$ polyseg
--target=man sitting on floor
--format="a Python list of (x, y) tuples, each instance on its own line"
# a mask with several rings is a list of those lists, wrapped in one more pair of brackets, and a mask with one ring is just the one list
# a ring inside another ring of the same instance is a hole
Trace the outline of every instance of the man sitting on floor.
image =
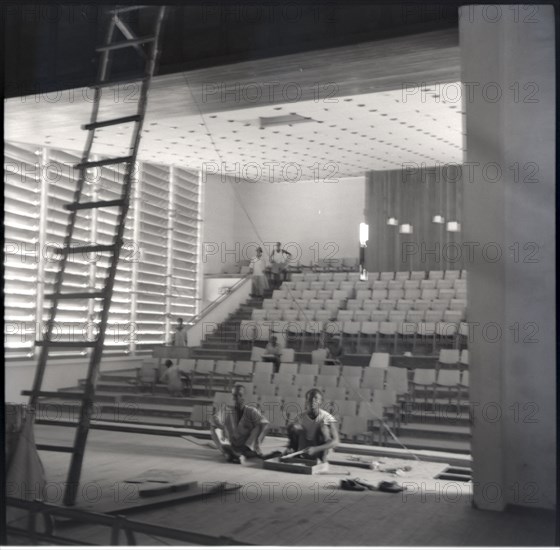
[(326, 462), (329, 451), (339, 444), (337, 421), (330, 413), (320, 408), (323, 400), (322, 392), (314, 387), (305, 394), (305, 410), (296, 416), (293, 422), (289, 422), (287, 428), (289, 441), (290, 453), (306, 449), (305, 453), (299, 456), (303, 458), (319, 458), (322, 462)]
[(218, 448), (224, 455), (227, 461), (239, 464), (244, 462), (245, 458), (262, 457), (260, 446), (265, 436), (269, 426), (269, 422), (263, 414), (256, 408), (245, 404), (245, 387), (241, 384), (236, 384), (232, 390), (234, 407), (223, 408), (211, 416), (211, 435)]

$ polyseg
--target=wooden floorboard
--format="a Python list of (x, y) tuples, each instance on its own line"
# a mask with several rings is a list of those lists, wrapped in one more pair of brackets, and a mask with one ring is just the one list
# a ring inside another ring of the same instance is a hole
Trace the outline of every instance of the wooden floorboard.
[[(109, 432), (90, 432), (82, 477), (82, 487), (89, 487), (89, 503), (82, 497), (79, 506), (94, 511), (104, 499), (122, 500), (134, 497), (123, 480), (152, 468), (190, 470), (201, 487), (208, 489), (216, 482), (225, 481), (241, 483), (240, 491), (184, 503), (168, 503), (146, 511), (126, 514), (133, 519), (211, 535), (232, 537), (241, 542), (263, 545), (326, 545), (331, 546), (348, 545), (367, 546), (416, 545), (552, 545), (554, 540), (554, 517), (548, 514), (479, 512), (471, 507), (471, 484), (432, 479), (446, 467), (444, 463), (385, 458), (377, 458), (389, 466), (406, 464), (412, 466), (413, 470), (402, 477), (356, 468), (351, 469), (352, 474), (373, 483), (396, 480), (407, 488), (404, 493), (396, 494), (369, 491), (361, 493), (342, 491), (337, 484), (347, 475), (299, 475), (263, 470), (258, 461), (242, 466), (226, 464), (217, 451), (202, 447), (180, 438)], [(50, 485), (64, 482), (69, 457), (53, 453), (40, 452)], [(70, 443), (73, 431), (49, 426), (36, 426), (36, 442)], [(74, 526), (63, 528), (64, 535), (70, 537), (86, 536), (87, 540), (107, 543), (106, 532), (93, 526)], [(284, 443), (282, 439), (266, 438), (264, 449), (278, 448)], [(162, 543), (155, 540), (142, 540), (147, 545)], [(332, 470), (346, 470), (339, 466), (331, 466)]]

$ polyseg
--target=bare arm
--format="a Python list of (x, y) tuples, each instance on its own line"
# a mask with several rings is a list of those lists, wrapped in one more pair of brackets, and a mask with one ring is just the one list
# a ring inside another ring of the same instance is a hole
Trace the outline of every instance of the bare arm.
[(317, 446), (310, 447), (308, 450), (308, 454), (312, 456), (319, 453), (335, 447), (339, 444), (339, 438), (338, 431), (336, 423), (330, 423), (330, 424), (322, 426), (321, 429), (323, 435), (326, 441), (322, 444)]

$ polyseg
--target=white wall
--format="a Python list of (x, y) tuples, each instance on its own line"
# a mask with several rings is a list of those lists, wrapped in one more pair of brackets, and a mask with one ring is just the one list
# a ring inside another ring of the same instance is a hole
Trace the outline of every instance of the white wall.
[(258, 242), (271, 243), (280, 241), (285, 245), (291, 243), (288, 249), (294, 256), (294, 261), (298, 259), (304, 264), (327, 258), (357, 257), (359, 252), (358, 231), (359, 223), (363, 221), (363, 215), (365, 200), (365, 177), (340, 179), (337, 183), (307, 182), (264, 184), (243, 182), (238, 184), (239, 201), (235, 204), (234, 234), (242, 254), (246, 257), (254, 254), (255, 247), (249, 244)]
[(202, 213), (202, 234), (201, 261), (203, 275), (223, 273), (225, 268), (234, 266), (238, 261), (233, 254), (227, 254), (227, 250), (235, 250), (234, 228), (235, 202), (234, 191), (228, 177), (223, 181), (219, 175), (211, 175), (204, 173), (202, 180), (203, 202)]

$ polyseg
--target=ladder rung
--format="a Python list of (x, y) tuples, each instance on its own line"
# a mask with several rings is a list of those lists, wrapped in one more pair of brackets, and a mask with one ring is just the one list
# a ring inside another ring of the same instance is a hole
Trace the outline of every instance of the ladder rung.
[(127, 47), (137, 46), (144, 43), (152, 42), (156, 39), (153, 35), (148, 37), (144, 37), (132, 39), (127, 40), (111, 44), (106, 45), (96, 48), (96, 51), (100, 52), (126, 48)]
[(73, 167), (76, 169), (95, 167), (122, 163), (131, 162), (134, 160), (134, 156), (127, 156), (125, 157), (118, 157), (100, 160), (98, 161), (88, 161), (77, 164)]
[(42, 444), (36, 444), (37, 451), (38, 450), (50, 451), (57, 452), (67, 452), (71, 453), (75, 452), (73, 447), (54, 445)]
[(98, 128), (127, 123), (140, 121), (141, 117), (140, 115), (132, 115), (103, 121), (84, 125), (82, 125), (82, 129), (86, 130), (90, 130)]
[[(91, 88), (103, 88), (115, 86), (125, 85), (140, 82), (144, 82), (148, 78), (144, 75), (136, 77), (131, 77), (120, 79), (108, 80), (96, 83), (89, 86)], [(128, 90), (123, 90), (123, 93), (127, 91)]]
[(93, 347), (98, 343), (95, 341), (35, 341), (35, 345), (40, 346), (60, 347), (65, 348), (76, 348), (89, 347)]
[(101, 252), (116, 251), (116, 244), (111, 244), (109, 245), (90, 245), (71, 247), (66, 249), (59, 247), (54, 248), (55, 253), (62, 254), (66, 251), (70, 254), (97, 252)]
[[(85, 393), (71, 392), (49, 391), (40, 391), (36, 393), (38, 397), (60, 398), (75, 399), (83, 399)], [(22, 390), (20, 395), (26, 396), (30, 396), (34, 393), (30, 390)]]
[(121, 199), (114, 199), (116, 200), (100, 201), (89, 202), (79, 203), (71, 203), (64, 205), (64, 209), (71, 211), (88, 209), (109, 207), (120, 206), (124, 204), (124, 201)]
[(145, 5), (138, 5), (136, 6), (124, 6), (120, 8), (117, 8), (109, 10), (108, 11), (109, 14), (116, 14), (128, 12), (136, 10), (138, 10), (150, 8), (155, 6)]
[(105, 291), (93, 291), (95, 292), (87, 291), (84, 292), (72, 292), (55, 294), (53, 293), (45, 294), (43, 298), (52, 300), (53, 299), (84, 299), (105, 298)]

